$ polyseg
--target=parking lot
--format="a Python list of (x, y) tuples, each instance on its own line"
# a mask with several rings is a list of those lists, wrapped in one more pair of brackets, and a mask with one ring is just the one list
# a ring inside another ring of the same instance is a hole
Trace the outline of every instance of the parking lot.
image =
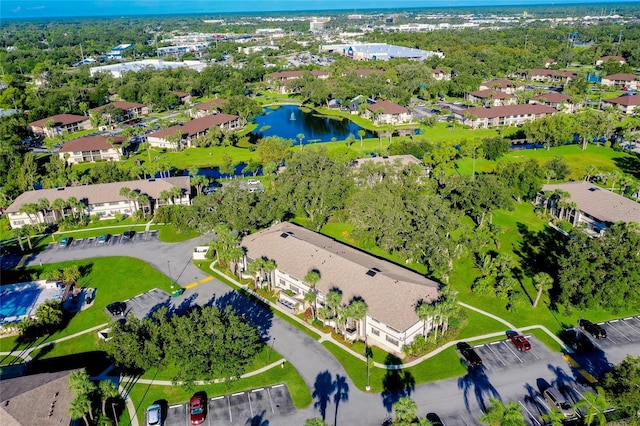
[(483, 366), (490, 371), (508, 368), (525, 364), (531, 364), (537, 362), (546, 362), (558, 356), (533, 336), (529, 335), (525, 335), (531, 344), (531, 349), (527, 351), (519, 351), (513, 343), (506, 339), (485, 344), (478, 345), (474, 347), (483, 362)]
[(70, 243), (66, 246), (61, 246), (59, 242), (63, 236), (56, 236), (57, 242), (48, 245), (47, 249), (56, 251), (61, 250), (68, 250), (81, 249), (93, 247), (110, 246), (128, 244), (135, 244), (158, 241), (158, 230), (151, 230), (147, 232), (143, 231), (139, 232), (134, 231), (133, 235), (127, 238), (124, 234), (108, 234), (108, 239), (104, 242), (100, 242), (98, 237), (78, 238), (70, 238)]
[(594, 338), (596, 344), (606, 351), (609, 348), (620, 345), (640, 343), (640, 316), (633, 316), (625, 318), (606, 322), (600, 324), (605, 330), (607, 334), (606, 338), (595, 340)]
[[(249, 424), (266, 424), (273, 423), (275, 419), (282, 419), (295, 411), (288, 389), (283, 383), (273, 386), (208, 398), (208, 409), (204, 424), (208, 426), (238, 424), (242, 425)], [(188, 402), (181, 404), (172, 405), (168, 407), (165, 423), (168, 426), (181, 426), (190, 424), (188, 408)]]

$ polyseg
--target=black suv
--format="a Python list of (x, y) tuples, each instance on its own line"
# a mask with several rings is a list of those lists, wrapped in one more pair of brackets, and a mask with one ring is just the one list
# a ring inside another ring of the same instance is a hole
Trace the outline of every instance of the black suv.
[(464, 342), (457, 343), (457, 348), (463, 357), (468, 361), (471, 366), (478, 366), (482, 364), (482, 360), (476, 352), (468, 343)]
[(115, 302), (108, 305), (107, 305), (106, 309), (111, 315), (115, 316), (124, 315), (124, 314), (126, 310), (126, 303), (122, 302)]
[(579, 319), (579, 326), (592, 335), (596, 339), (606, 338), (607, 334), (603, 327), (597, 324), (595, 324), (590, 321), (586, 319)]
[(127, 240), (133, 239), (134, 235), (135, 235), (135, 231), (129, 230), (131, 231), (127, 231), (123, 232), (122, 237), (122, 239)]

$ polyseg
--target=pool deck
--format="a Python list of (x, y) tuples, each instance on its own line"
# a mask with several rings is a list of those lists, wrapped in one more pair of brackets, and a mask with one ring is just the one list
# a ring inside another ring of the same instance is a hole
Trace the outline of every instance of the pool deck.
[(0, 306), (1, 306), (14, 295), (23, 291), (28, 291), (39, 290), (35, 299), (30, 305), (25, 307), (25, 312), (21, 315), (5, 316), (0, 313), (0, 325), (18, 322), (27, 317), (34, 316), (38, 307), (48, 300), (62, 300), (65, 289), (65, 287), (57, 282), (42, 280), (32, 282), (27, 282), (3, 285), (0, 289), (0, 299), (6, 300)]

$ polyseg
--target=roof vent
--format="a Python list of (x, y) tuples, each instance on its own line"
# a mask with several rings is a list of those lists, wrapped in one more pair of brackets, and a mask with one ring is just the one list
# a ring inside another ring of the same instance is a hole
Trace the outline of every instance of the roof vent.
[(65, 187), (60, 187), (56, 188), (58, 190), (56, 191), (61, 191), (65, 190)]
[(286, 238), (290, 235), (287, 233), (282, 233), (280, 236), (283, 238)]
[(367, 275), (371, 277), (374, 277), (375, 276), (377, 272), (372, 269), (370, 269), (366, 272), (366, 276)]
[(153, 182), (157, 179), (153, 178), (148, 179), (149, 182)]

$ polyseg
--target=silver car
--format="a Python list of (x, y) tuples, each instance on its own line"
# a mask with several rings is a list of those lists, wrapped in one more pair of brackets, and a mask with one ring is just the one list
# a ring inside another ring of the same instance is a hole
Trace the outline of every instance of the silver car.
[(147, 408), (146, 415), (146, 426), (162, 426), (162, 410), (160, 404), (153, 404)]

